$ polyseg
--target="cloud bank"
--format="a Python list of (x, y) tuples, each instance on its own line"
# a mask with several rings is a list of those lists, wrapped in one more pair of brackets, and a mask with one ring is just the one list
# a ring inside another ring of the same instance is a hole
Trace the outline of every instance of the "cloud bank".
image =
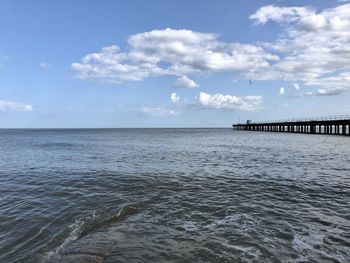
[(209, 33), (202, 33), (189, 30), (175, 30), (170, 28), (162, 30), (155, 30), (130, 36), (128, 40), (128, 50), (122, 51), (118, 46), (114, 45), (102, 48), (100, 52), (88, 54), (82, 58), (80, 62), (74, 63), (71, 66), (77, 73), (76, 77), (83, 79), (92, 79), (113, 82), (131, 81), (142, 80), (150, 76), (171, 75), (180, 77), (177, 81), (177, 86), (186, 86), (192, 88), (196, 87), (196, 84), (183, 75), (196, 73), (211, 72), (239, 71), (252, 72), (260, 71), (269, 67), (270, 61), (278, 60), (278, 57), (267, 52), (263, 48), (254, 45), (220, 41), (217, 35)]
[[(163, 29), (136, 34), (129, 37), (127, 46), (122, 50), (116, 45), (105, 47), (95, 53), (88, 54), (82, 58), (80, 62), (72, 63), (71, 67), (75, 71), (78, 78), (118, 83), (125, 81), (140, 81), (152, 76), (173, 76), (177, 77), (173, 87), (190, 88), (197, 88), (198, 84), (191, 79), (191, 75), (196, 74), (227, 72), (238, 73), (247, 79), (260, 80), (282, 80), (297, 83), (316, 90), (315, 94), (333, 95), (343, 93), (350, 85), (350, 4), (342, 3), (337, 6), (322, 10), (317, 10), (311, 7), (282, 7), (271, 5), (263, 6), (249, 17), (255, 26), (263, 26), (270, 22), (277, 23), (281, 29), (281, 33), (274, 41), (266, 43), (257, 42), (252, 44), (221, 41), (217, 34), (197, 32), (191, 30)], [(299, 84), (296, 84), (294, 89), (298, 91)]]
[(253, 74), (256, 79), (268, 79), (272, 80), (279, 79), (294, 81), (302, 81), (304, 85), (319, 87), (319, 91), (315, 94), (330, 95), (339, 94), (344, 91), (350, 86), (350, 81), (349, 77), (350, 71), (350, 4), (345, 4), (318, 12), (310, 7), (289, 7), (265, 6), (256, 11), (250, 18), (256, 25), (260, 24), (264, 24), (270, 21), (275, 22), (281, 26), (282, 30), (282, 34), (275, 42), (262, 44), (265, 48), (273, 53), (279, 53), (280, 60), (270, 66), (266, 72), (261, 72), (257, 74)]

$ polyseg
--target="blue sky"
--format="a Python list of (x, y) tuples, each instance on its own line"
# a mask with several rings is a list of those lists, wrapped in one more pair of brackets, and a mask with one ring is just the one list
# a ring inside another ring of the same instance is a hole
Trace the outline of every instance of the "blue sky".
[(99, 127), (229, 127), (232, 122), (249, 119), (262, 120), (340, 114), (350, 114), (349, 94), (350, 74), (350, 5), (345, 1), (193, 1), (32, 1), (2, 0), (0, 6), (0, 128)]

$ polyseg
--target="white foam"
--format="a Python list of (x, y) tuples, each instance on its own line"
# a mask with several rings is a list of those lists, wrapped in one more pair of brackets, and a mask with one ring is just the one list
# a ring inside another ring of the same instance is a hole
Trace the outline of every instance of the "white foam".
[(298, 252), (298, 256), (299, 256), (298, 260), (304, 261), (310, 259), (308, 255), (314, 254), (314, 253), (323, 255), (324, 256), (332, 258), (332, 256), (322, 250), (315, 248), (315, 247), (324, 245), (325, 234), (315, 231), (311, 231), (308, 235), (302, 235), (294, 233), (292, 244), (292, 247)]
[(247, 232), (255, 228), (256, 225), (260, 223), (249, 215), (247, 214), (233, 214), (235, 215), (230, 215), (220, 219), (215, 220), (207, 226), (209, 227), (207, 228), (214, 229), (225, 226), (230, 227), (234, 227), (242, 232)]

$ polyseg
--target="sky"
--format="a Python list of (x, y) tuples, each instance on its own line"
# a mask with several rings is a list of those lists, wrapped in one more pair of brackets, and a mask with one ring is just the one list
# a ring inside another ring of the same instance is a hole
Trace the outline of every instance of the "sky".
[(96, 1), (89, 0), (61, 1), (31, 0), (1, 0), (0, 5), (0, 128), (112, 128), (145, 127), (230, 127), (232, 123), (242, 122), (248, 119), (255, 121), (350, 114), (350, 1), (282, 1), (182, 0), (164, 1), (160, 0)]

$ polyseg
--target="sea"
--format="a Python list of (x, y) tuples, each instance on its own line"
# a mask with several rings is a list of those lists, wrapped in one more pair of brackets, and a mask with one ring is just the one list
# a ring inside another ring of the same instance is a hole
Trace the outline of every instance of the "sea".
[(106, 228), (112, 229), (113, 236), (118, 238), (117, 244), (104, 262), (331, 262), (350, 262), (350, 137), (342, 136), (243, 131), (223, 129), (8, 129), (0, 130), (0, 263), (39, 263), (48, 261), (82, 237)]

